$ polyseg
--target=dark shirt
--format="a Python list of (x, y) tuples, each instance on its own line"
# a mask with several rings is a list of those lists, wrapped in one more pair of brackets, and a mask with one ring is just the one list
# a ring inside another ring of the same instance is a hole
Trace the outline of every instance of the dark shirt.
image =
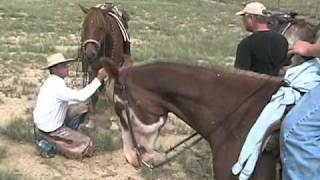
[(288, 44), (286, 38), (282, 35), (274, 31), (257, 31), (252, 34), (241, 41), (238, 46), (237, 51), (236, 58), (234, 66), (237, 68), (245, 70), (250, 70), (255, 72), (267, 74), (272, 75), (278, 75), (279, 71), (283, 66), (288, 64), (287, 60)]

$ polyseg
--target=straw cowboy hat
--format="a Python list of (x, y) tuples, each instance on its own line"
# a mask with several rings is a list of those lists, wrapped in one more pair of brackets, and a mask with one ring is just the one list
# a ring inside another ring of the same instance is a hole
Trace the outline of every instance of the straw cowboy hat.
[(55, 65), (66, 62), (74, 61), (76, 59), (66, 59), (63, 54), (59, 53), (55, 53), (57, 54), (53, 54), (47, 57), (47, 66), (42, 68), (43, 69), (47, 69)]
[(267, 15), (263, 12), (266, 11), (266, 8), (262, 3), (258, 2), (252, 2), (250, 3), (249, 3), (240, 11), (235, 14), (238, 15), (242, 16), (246, 14), (248, 14), (264, 16)]

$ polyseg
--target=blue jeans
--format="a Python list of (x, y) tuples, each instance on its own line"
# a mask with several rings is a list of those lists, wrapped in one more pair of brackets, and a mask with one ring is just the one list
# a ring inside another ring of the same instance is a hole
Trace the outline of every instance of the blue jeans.
[(85, 117), (87, 113), (84, 113), (76, 116), (66, 123), (66, 126), (72, 129), (77, 130), (80, 124), (84, 122), (85, 118)]
[(308, 93), (304, 95), (294, 108), (291, 110), (283, 121), (280, 133), (280, 153), (282, 164), (282, 176), (283, 180), (314, 180), (320, 178), (320, 85), (318, 85)]

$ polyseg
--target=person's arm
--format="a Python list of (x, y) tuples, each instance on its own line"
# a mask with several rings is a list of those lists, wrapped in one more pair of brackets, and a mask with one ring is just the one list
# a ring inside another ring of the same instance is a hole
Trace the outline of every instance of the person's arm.
[(304, 41), (297, 41), (292, 45), (294, 46), (290, 47), (288, 53), (291, 54), (297, 54), (303, 56), (309, 56), (316, 57), (320, 57), (320, 43), (312, 44), (308, 42)]
[(85, 101), (94, 94), (97, 89), (99, 88), (102, 83), (101, 83), (107, 76), (108, 75), (104, 69), (105, 68), (102, 68), (98, 71), (97, 76), (97, 77), (93, 79), (93, 81), (84, 88), (80, 90), (74, 90), (70, 88), (66, 87), (65, 83), (64, 85), (63, 83), (62, 87), (57, 89), (57, 95), (60, 100), (65, 101), (69, 101), (67, 102), (74, 101), (79, 101), (83, 102)]
[(57, 98), (63, 101), (69, 101), (67, 102), (74, 101), (81, 101), (81, 102), (85, 101), (94, 94), (96, 90), (100, 87), (101, 83), (96, 77), (93, 81), (84, 88), (80, 90), (76, 90), (69, 88), (66, 86), (65, 85), (57, 90)]
[(244, 70), (250, 70), (251, 66), (251, 58), (249, 49), (247, 48), (243, 42), (241, 42), (238, 46), (236, 54), (236, 58), (235, 62), (234, 67), (237, 68)]

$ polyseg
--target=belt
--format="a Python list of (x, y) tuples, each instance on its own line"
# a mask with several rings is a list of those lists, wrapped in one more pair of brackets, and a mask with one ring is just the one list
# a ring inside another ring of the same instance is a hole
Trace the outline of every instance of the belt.
[(57, 131), (64, 127), (64, 125), (61, 126), (55, 130), (53, 131), (46, 132), (41, 130), (38, 128), (37, 128), (39, 132), (46, 134), (49, 134)]

